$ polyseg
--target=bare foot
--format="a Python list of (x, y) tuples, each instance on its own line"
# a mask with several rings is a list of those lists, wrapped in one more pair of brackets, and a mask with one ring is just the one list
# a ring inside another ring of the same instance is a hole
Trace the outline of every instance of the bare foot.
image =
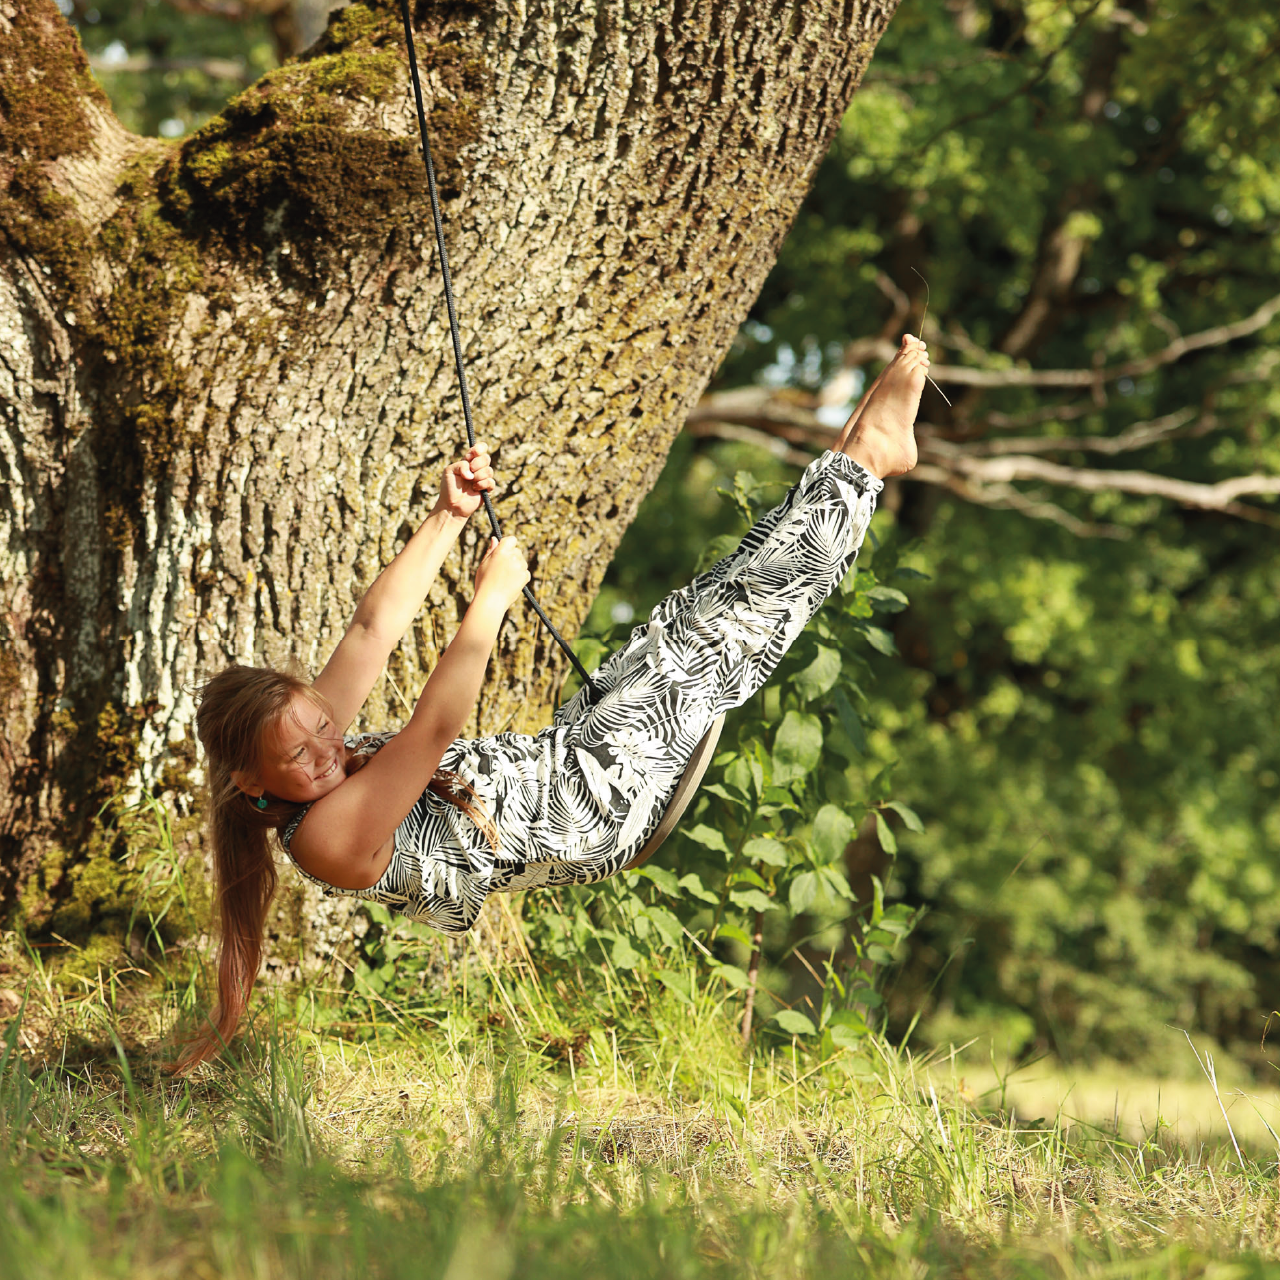
[(917, 452), (913, 429), (929, 363), (925, 343), (910, 335), (904, 335), (900, 349), (877, 381), (872, 394), (840, 450), (880, 479), (902, 474), (916, 466)]
[[(834, 447), (835, 451), (842, 451), (855, 428), (858, 420), (890, 366), (886, 365), (872, 382), (864, 391), (851, 413)], [(897, 360), (897, 352), (893, 359)]]

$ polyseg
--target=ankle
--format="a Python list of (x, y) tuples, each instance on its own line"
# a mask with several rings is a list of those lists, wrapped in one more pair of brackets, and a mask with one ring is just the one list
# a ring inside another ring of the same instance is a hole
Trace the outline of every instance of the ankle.
[(856, 432), (840, 446), (840, 451), (877, 479), (885, 479), (893, 469), (882, 443), (874, 440), (868, 432)]

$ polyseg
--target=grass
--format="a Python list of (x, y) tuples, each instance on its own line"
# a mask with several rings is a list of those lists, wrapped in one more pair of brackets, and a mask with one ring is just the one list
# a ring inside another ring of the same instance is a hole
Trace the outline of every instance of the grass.
[(692, 1001), (634, 975), (566, 960), (534, 965), (509, 923), (488, 954), (473, 946), (447, 960), (453, 983), (441, 983), (443, 944), (407, 929), (391, 983), (354, 990), (340, 984), (259, 1000), (255, 1021), (234, 1056), (185, 1082), (162, 1076), (155, 1051), (178, 1017), (186, 985), (108, 976), (70, 995), (35, 966), (20, 1014), (9, 1022), (0, 1061), (0, 1274), (12, 1280), (78, 1277), (444, 1277), (448, 1280), (591, 1277), (1215, 1277), (1280, 1276), (1280, 1204), (1274, 1146), (1238, 1158), (1230, 1142), (1181, 1140), (1155, 1116), (1147, 1128), (1069, 1120), (1066, 1108), (1046, 1107), (1035, 1124), (1007, 1105), (1019, 1081), (979, 1081), (946, 1058), (919, 1058), (877, 1040), (821, 1063), (779, 1037), (745, 1056), (736, 1037), (736, 999), (688, 963)]

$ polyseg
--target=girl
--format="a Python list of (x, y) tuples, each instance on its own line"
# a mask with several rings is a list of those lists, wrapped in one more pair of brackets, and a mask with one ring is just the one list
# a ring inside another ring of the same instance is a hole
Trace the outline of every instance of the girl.
[(694, 747), (718, 714), (742, 703), (757, 690), (856, 557), (884, 477), (909, 471), (917, 460), (912, 430), (928, 365), (924, 344), (910, 335), (856, 408), (833, 450), (814, 461), (781, 504), (755, 524), (737, 550), (668, 598), (593, 675), (602, 697), (589, 706), (585, 689), (560, 708), (550, 726), (533, 736), (510, 733), (470, 741), (457, 738), (473, 709), (502, 619), (530, 578), (516, 539), (494, 539), (476, 574), (473, 600), (402, 731), (344, 737), (464, 524), (494, 485), (489, 455), (481, 444), (445, 471), (436, 508), (361, 600), (348, 630), (314, 683), (270, 669), (234, 666), (212, 678), (201, 691), (196, 727), (208, 761), (210, 832), (222, 930), (218, 1010), (210, 1032), (186, 1047), (181, 1070), (212, 1056), (229, 1040), (248, 999), (259, 966), (265, 917), (277, 880), (268, 834), (272, 832), (302, 874), (333, 892), (373, 901), (453, 934), (469, 929), (490, 892), (594, 881), (624, 870), (656, 827)]

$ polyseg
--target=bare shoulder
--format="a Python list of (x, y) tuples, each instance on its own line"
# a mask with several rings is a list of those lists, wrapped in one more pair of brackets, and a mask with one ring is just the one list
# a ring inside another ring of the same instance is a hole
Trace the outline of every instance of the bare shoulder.
[[(304, 872), (336, 888), (352, 890), (371, 888), (382, 877), (394, 853), (394, 830), (378, 844), (367, 841), (354, 843), (342, 840), (341, 832), (331, 829), (343, 825), (333, 803), (349, 782), (311, 807), (294, 833), (290, 845), (291, 856)], [(326, 825), (326, 807), (338, 822)]]
[(383, 737), (362, 767), (349, 773), (332, 791), (317, 800), (294, 836), (293, 854), (304, 871), (338, 888), (367, 889), (382, 875), (393, 853), (395, 829), (404, 821), (425, 790), (452, 740), (437, 725), (414, 718), (400, 732)]

